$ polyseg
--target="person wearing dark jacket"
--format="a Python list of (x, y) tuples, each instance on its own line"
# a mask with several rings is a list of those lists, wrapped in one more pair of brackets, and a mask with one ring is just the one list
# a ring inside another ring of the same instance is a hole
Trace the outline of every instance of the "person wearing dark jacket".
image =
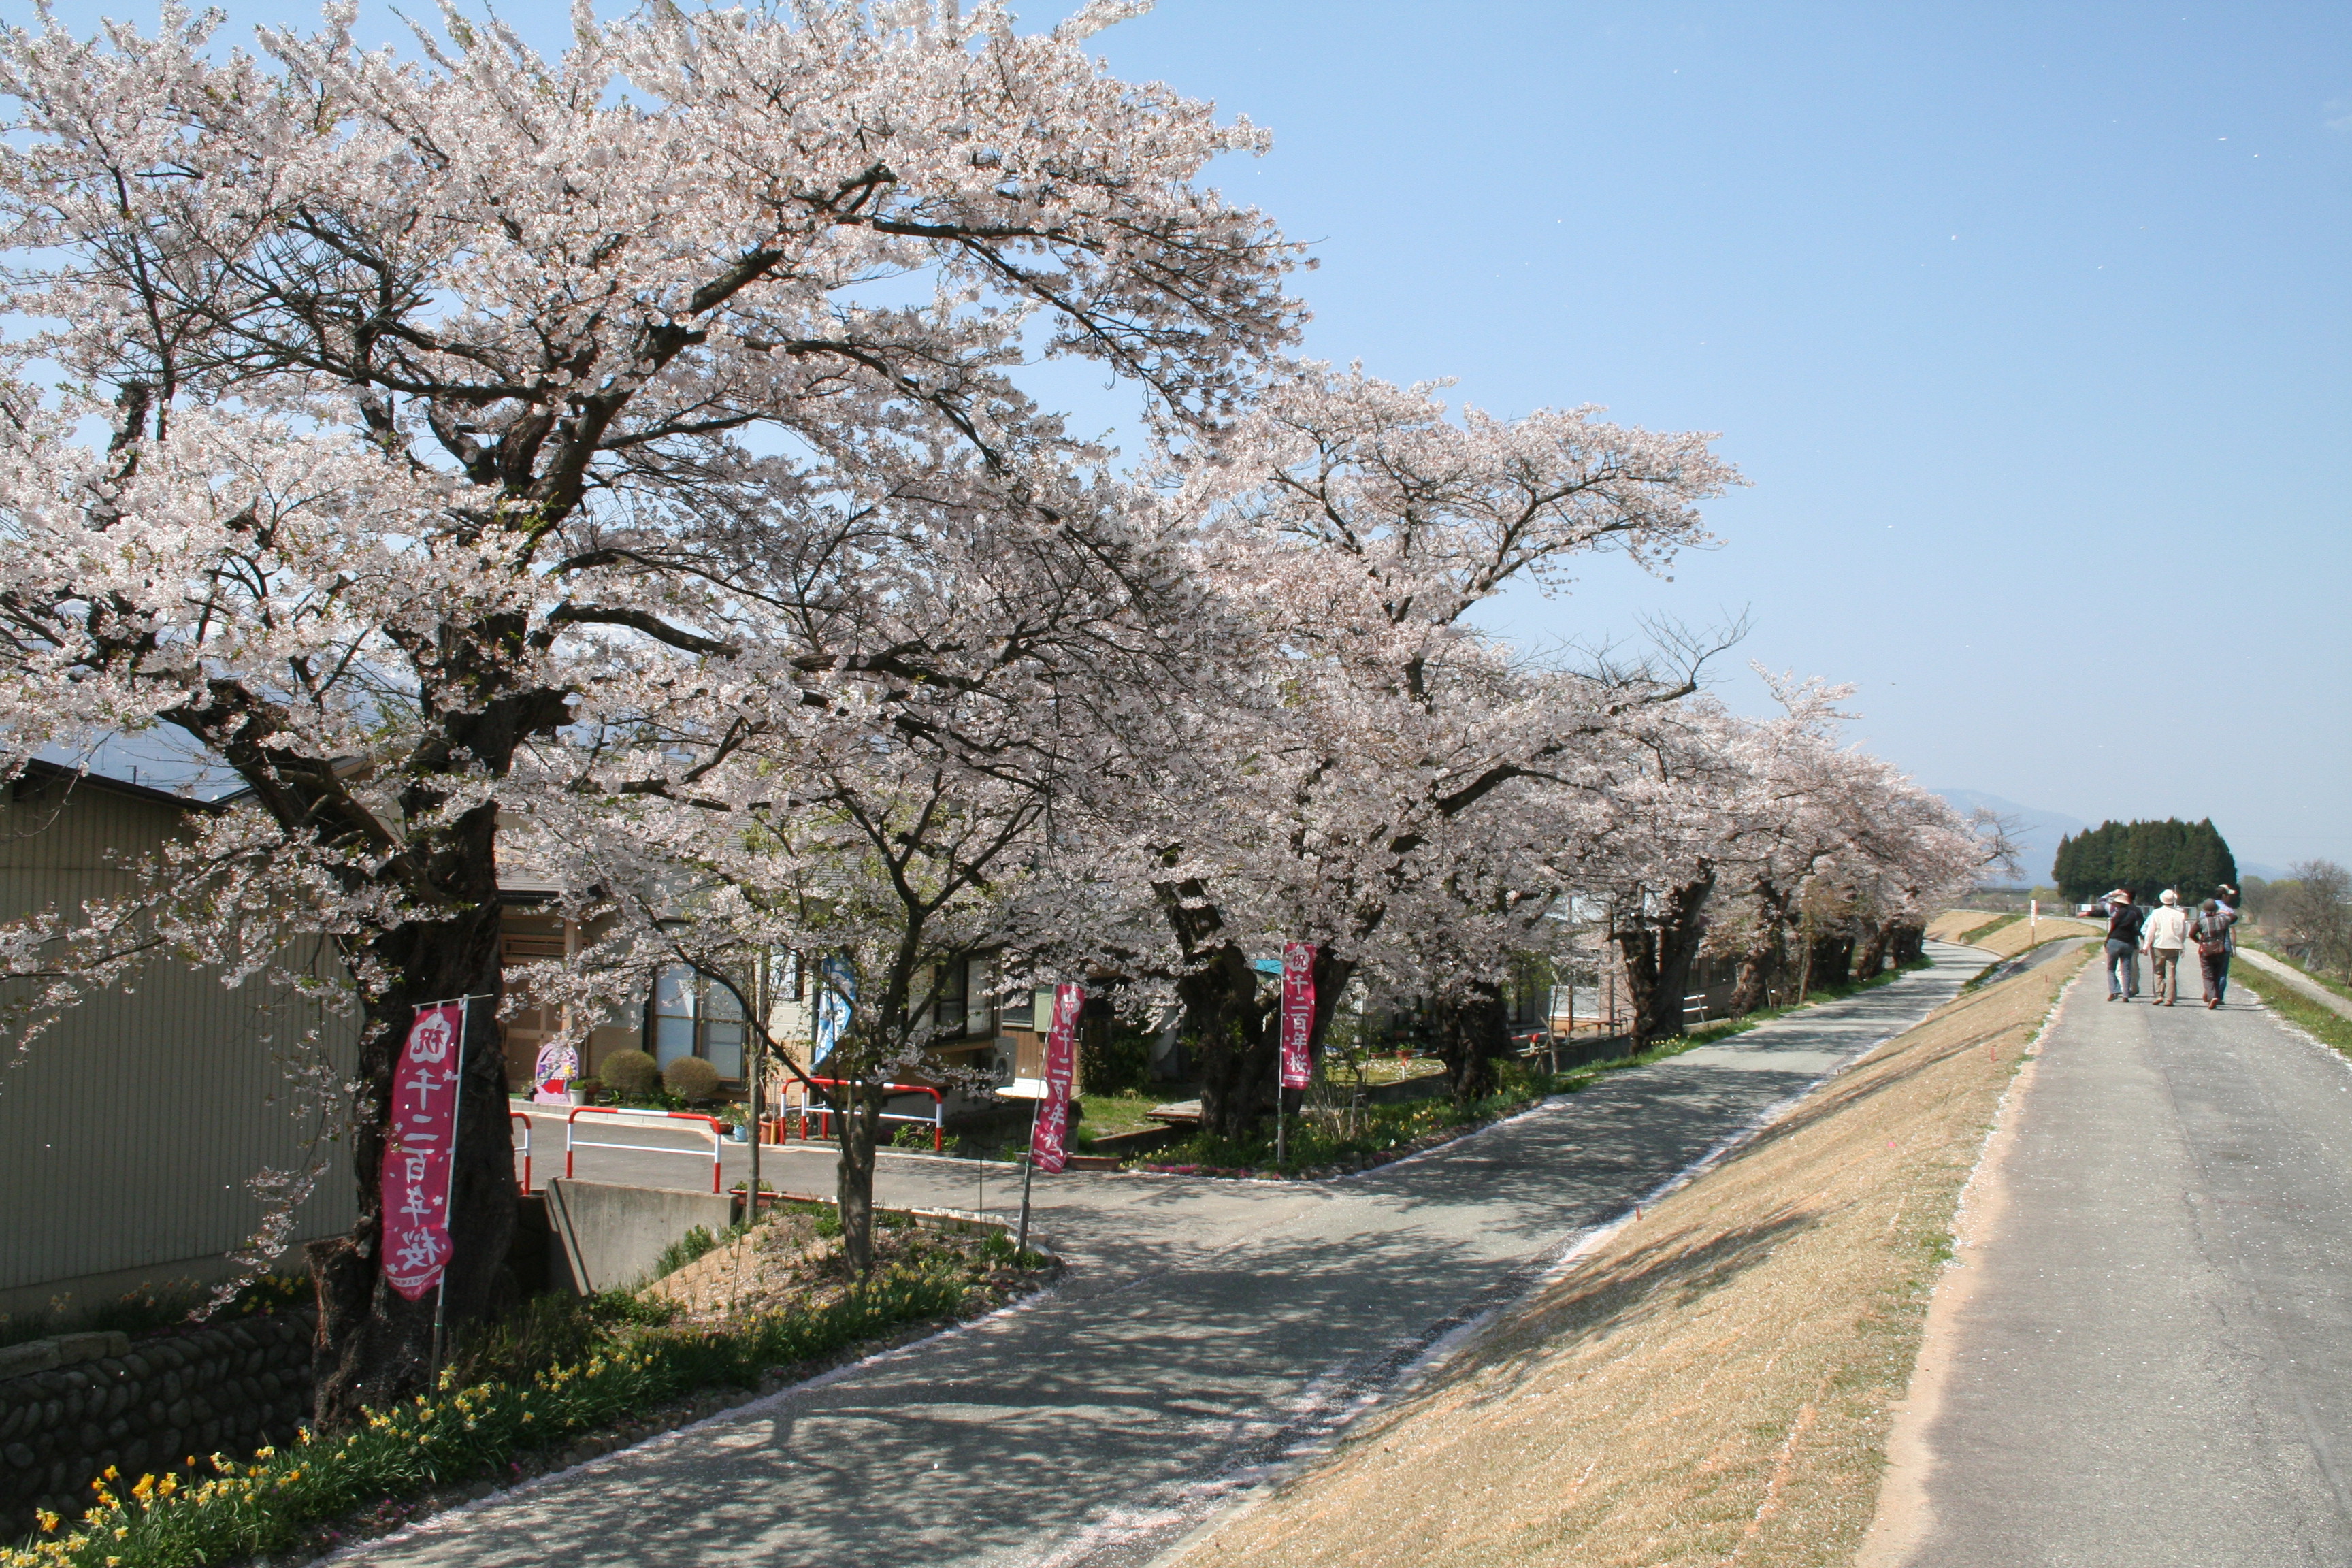
[(2234, 906), (2237, 889), (2222, 885), (2220, 898), (2206, 900), (2194, 931), (2203, 973), (2206, 1002), (2209, 1009), (2220, 1007), (2225, 999), (2231, 957), (2234, 951), (2234, 927), (2240, 918)]
[(2135, 999), (2137, 994), (2139, 942), (2145, 920), (2145, 910), (2132, 903), (2128, 890), (2117, 889), (2106, 895), (2111, 912), (2105, 945), (2110, 1001)]

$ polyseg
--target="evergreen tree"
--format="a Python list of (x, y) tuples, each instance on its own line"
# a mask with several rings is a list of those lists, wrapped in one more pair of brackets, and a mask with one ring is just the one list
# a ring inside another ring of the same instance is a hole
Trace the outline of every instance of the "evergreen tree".
[(2177, 889), (2186, 903), (2210, 897), (2219, 885), (2237, 882), (2234, 857), (2209, 817), (2191, 824), (2174, 819), (2125, 823), (2105, 820), (2097, 828), (2061, 839), (2053, 870), (2061, 891), (2071, 900), (2088, 902), (2118, 887), (2129, 889), (2139, 902), (2152, 901), (2165, 888)]

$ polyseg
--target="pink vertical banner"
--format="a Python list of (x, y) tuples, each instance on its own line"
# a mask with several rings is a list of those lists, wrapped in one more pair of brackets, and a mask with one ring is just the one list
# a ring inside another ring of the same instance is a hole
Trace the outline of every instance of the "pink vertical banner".
[(1055, 1174), (1065, 1169), (1067, 1157), (1068, 1112), (1075, 1074), (1076, 1035), (1084, 1000), (1083, 986), (1066, 983), (1055, 988), (1045, 1061), (1045, 1096), (1039, 1105), (1033, 1131), (1032, 1159), (1034, 1168)]
[(1313, 966), (1316, 951), (1314, 944), (1304, 942), (1286, 943), (1283, 955), (1279, 1077), (1280, 1087), (1286, 1089), (1305, 1089), (1309, 1083), (1312, 1067), (1309, 1051), (1317, 1005)]
[(440, 1283), (451, 1251), (448, 1203), (452, 1188), (459, 1080), (463, 1063), (467, 1003), (462, 1000), (420, 1007), (394, 1070), (391, 1118), (382, 1171), (382, 1268), (387, 1281), (404, 1297), (415, 1301)]

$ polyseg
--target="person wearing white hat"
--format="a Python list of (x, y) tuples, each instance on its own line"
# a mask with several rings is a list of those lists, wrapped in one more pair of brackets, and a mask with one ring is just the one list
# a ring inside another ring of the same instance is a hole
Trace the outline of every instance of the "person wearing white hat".
[(2152, 1003), (2166, 1006), (2175, 1005), (2179, 964), (2189, 931), (2189, 919), (2180, 908), (2177, 890), (2168, 889), (2162, 892), (2158, 908), (2149, 913), (2143, 929), (2143, 945), (2152, 961)]

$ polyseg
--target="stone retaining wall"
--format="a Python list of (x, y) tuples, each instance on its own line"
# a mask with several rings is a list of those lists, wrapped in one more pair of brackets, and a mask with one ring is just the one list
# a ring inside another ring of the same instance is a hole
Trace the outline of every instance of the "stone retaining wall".
[(89, 1483), (111, 1465), (130, 1482), (147, 1472), (184, 1471), (192, 1455), (204, 1472), (215, 1451), (244, 1460), (258, 1447), (290, 1442), (310, 1410), (315, 1310), (305, 1308), (145, 1338), (134, 1344), (120, 1333), (75, 1334), (0, 1349), (0, 1540), (15, 1539), (33, 1528), (36, 1510), (45, 1507), (72, 1519), (89, 1505)]

